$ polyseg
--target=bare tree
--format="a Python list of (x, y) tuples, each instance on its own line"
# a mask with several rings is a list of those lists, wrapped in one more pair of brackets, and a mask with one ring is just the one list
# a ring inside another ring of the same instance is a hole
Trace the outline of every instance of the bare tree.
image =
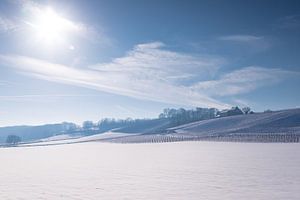
[(251, 108), (249, 107), (245, 107), (243, 109), (242, 107), (242, 111), (245, 113), (243, 114), (249, 114), (251, 110)]
[(16, 135), (8, 135), (6, 141), (7, 144), (14, 145), (19, 144), (17, 143), (21, 142), (21, 137), (20, 137)]

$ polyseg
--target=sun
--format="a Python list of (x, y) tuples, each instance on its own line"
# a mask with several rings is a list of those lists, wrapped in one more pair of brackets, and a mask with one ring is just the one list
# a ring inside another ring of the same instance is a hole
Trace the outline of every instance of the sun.
[(62, 41), (67, 37), (66, 33), (67, 35), (68, 30), (71, 26), (72, 25), (70, 21), (62, 17), (53, 10), (50, 8), (48, 8), (43, 11), (39, 12), (34, 18), (35, 18), (32, 24), (30, 25), (32, 26), (35, 33), (37, 39), (45, 43), (50, 44), (56, 43), (60, 41)]

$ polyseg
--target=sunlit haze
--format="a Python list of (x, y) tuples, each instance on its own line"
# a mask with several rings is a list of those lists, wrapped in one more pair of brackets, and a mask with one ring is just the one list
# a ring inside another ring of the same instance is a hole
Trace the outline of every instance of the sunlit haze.
[(85, 120), (97, 121), (105, 117), (124, 118), (156, 118), (164, 108), (184, 108), (189, 109), (197, 107), (224, 109), (234, 106), (249, 107), (256, 111), (263, 111), (267, 109), (276, 110), (300, 107), (300, 94), (297, 89), (300, 84), (299, 57), (299, 37), (300, 31), (299, 4), (280, 1), (231, 2), (207, 1), (174, 2), (170, 1), (129, 1), (125, 4), (118, 1), (27, 1), (1, 1), (0, 9), (0, 126), (27, 124), (41, 124), (68, 121), (80, 123)]

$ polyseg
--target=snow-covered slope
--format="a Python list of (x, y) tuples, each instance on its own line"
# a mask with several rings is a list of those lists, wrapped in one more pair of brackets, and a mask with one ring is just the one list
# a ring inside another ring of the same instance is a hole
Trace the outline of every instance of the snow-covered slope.
[(81, 143), (86, 142), (99, 141), (107, 139), (110, 139), (119, 138), (136, 135), (138, 134), (130, 134), (114, 132), (105, 132), (107, 133), (102, 133), (89, 136), (87, 136), (76, 138), (67, 138), (54, 140), (50, 140), (53, 138), (51, 138), (47, 140), (28, 143), (19, 144), (18, 146), (42, 146), (55, 145), (64, 144)]
[(77, 138), (80, 136), (73, 136), (66, 134), (60, 134), (62, 135), (57, 135), (53, 136), (38, 140), (40, 142), (47, 142), (51, 141), (64, 140)]
[(300, 142), (300, 109), (291, 109), (289, 110), (283, 110), (274, 112), (232, 116), (200, 121), (187, 124), (167, 129), (166, 131), (160, 133), (146, 134), (129, 134), (117, 132), (109, 132), (83, 137), (58, 140), (52, 141), (48, 139), (42, 142), (26, 144), (20, 144), (23, 146), (40, 146), (62, 144), (78, 143), (96, 141), (124, 143), (167, 142), (193, 140), (233, 141), (246, 142)]
[(145, 134), (120, 138), (107, 139), (108, 141), (126, 143), (139, 143), (148, 142), (152, 143), (161, 142), (166, 142), (194, 140), (225, 141), (248, 142), (300, 142), (300, 109), (292, 109), (290, 110), (285, 110), (267, 113), (261, 113), (245, 115), (241, 115), (205, 120), (191, 123), (167, 129), (166, 133), (156, 134)]
[(168, 129), (169, 132), (193, 135), (219, 135), (236, 133), (243, 134), (243, 133), (247, 134), (256, 133), (254, 134), (271, 133), (277, 134), (290, 133), (300, 133), (300, 109), (292, 109), (290, 110), (285, 110), (268, 113), (262, 113), (245, 115), (241, 115), (219, 118), (214, 119), (195, 122), (172, 128)]

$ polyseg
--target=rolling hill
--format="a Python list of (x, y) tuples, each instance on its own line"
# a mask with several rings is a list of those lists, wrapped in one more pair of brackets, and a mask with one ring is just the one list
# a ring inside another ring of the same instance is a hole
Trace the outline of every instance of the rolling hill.
[(127, 143), (136, 142), (167, 142), (174, 141), (197, 140), (222, 141), (256, 142), (299, 142), (300, 136), (300, 109), (288, 109), (290, 110), (273, 111), (273, 112), (231, 116), (212, 119), (194, 122), (175, 127), (169, 128), (164, 132), (159, 134), (144, 134), (136, 136), (130, 136), (122, 138), (115, 138), (110, 141), (117, 142)]
[(291, 109), (289, 110), (276, 111), (268, 113), (261, 113), (245, 115), (239, 115), (206, 120), (196, 122), (187, 124), (180, 126), (167, 129), (169, 133), (170, 132), (192, 135), (200, 135), (204, 136), (219, 135), (223, 135), (236, 133), (243, 134), (267, 134), (272, 133), (277, 134), (300, 133), (300, 109)]
[[(106, 134), (100, 131), (93, 131), (97, 135), (86, 136), (90, 134), (80, 134), (73, 138), (74, 134), (69, 136), (61, 141), (50, 141), (51, 144), (66, 144), (82, 142), (95, 141), (126, 143), (166, 142), (196, 140), (213, 141), (227, 141), (250, 142), (300, 142), (300, 109), (289, 109), (264, 113), (260, 113), (222, 117), (206, 120), (198, 121), (170, 128), (171, 125), (169, 119), (161, 119), (145, 120), (138, 123), (130, 124), (126, 126), (110, 130), (111, 133), (116, 132), (115, 134)], [(24, 138), (25, 143), (31, 142), (38, 143), (43, 141), (39, 139), (50, 137), (58, 133), (63, 133), (65, 128), (62, 123), (54, 125), (48, 125), (37, 127), (29, 127), (25, 126), (19, 127), (8, 127), (0, 129), (0, 138), (3, 142), (6, 135), (11, 134), (18, 134)]]

